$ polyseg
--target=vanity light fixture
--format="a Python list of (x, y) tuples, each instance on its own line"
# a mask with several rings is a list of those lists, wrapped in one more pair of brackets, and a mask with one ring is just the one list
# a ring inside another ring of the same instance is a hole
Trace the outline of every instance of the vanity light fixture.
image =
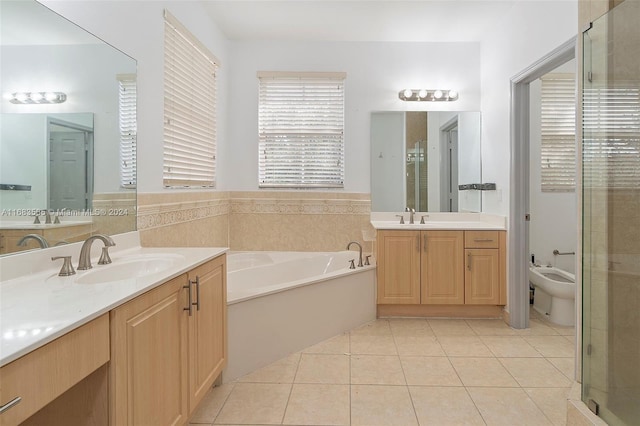
[(419, 89), (403, 89), (398, 94), (399, 98), (404, 101), (456, 101), (458, 98), (458, 92), (454, 90), (443, 90), (439, 89), (435, 90)]
[(9, 100), (9, 102), (16, 104), (57, 104), (65, 102), (67, 99), (67, 94), (60, 92), (17, 92), (13, 93), (7, 93), (3, 95), (3, 98)]

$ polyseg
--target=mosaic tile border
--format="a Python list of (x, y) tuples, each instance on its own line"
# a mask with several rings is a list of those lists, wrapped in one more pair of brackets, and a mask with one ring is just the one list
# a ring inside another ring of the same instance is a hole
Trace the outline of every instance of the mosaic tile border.
[(181, 223), (189, 222), (214, 217), (228, 215), (230, 210), (228, 199), (215, 199), (213, 200), (157, 204), (138, 206), (138, 230), (143, 230), (156, 228)]
[(286, 214), (309, 215), (369, 215), (371, 208), (371, 202), (367, 200), (331, 199), (301, 199), (297, 200), (287, 199), (245, 199), (237, 198), (231, 200), (231, 214)]

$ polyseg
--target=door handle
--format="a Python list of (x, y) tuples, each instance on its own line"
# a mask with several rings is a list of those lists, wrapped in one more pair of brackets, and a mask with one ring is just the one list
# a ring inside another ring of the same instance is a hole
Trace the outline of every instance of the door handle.
[(425, 235), (427, 234), (423, 235), (423, 247), (425, 254), (427, 251), (427, 235)]
[(196, 288), (196, 302), (191, 304), (196, 306), (196, 310), (199, 311), (200, 309), (200, 285), (199, 276), (196, 276), (196, 280), (194, 282), (190, 281), (190, 284), (195, 284)]
[(19, 396), (18, 396), (5, 404), (0, 406), (0, 415), (14, 406), (21, 402), (22, 398)]
[(188, 290), (188, 306), (182, 309), (187, 311), (190, 313), (187, 315), (192, 316), (193, 314), (193, 307), (192, 292), (191, 281), (189, 280), (187, 285), (182, 286)]
[(468, 253), (467, 258), (467, 268), (470, 272), (471, 270), (471, 262), (472, 260), (471, 253)]

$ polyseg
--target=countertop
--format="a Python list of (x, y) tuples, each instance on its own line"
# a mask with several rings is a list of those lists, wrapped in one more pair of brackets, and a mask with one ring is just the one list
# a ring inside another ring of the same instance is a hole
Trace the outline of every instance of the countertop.
[[(373, 228), (385, 230), (506, 230), (505, 220), (504, 216), (493, 215), (478, 213), (430, 213), (418, 212), (414, 213), (414, 224), (409, 223), (409, 212), (372, 212), (370, 221)], [(403, 215), (405, 221), (404, 225), (399, 223), (400, 219), (395, 215)], [(420, 220), (422, 216), (426, 216), (424, 224), (420, 224)]]
[[(92, 250), (93, 269), (86, 271), (77, 271), (76, 275), (61, 277), (57, 276), (62, 261), (50, 262), (49, 257), (65, 249), (67, 254), (73, 254), (75, 268), (79, 249), (76, 244), (55, 248), (55, 253), (49, 252), (45, 255), (39, 250), (35, 253), (43, 263), (46, 255), (47, 269), (27, 271), (25, 276), (12, 277), (12, 271), (3, 272), (11, 266), (12, 256), (2, 258), (3, 276), (0, 285), (0, 367), (42, 346), (147, 291), (208, 261), (228, 251), (226, 247), (190, 248), (144, 248), (137, 245), (126, 244), (112, 253), (113, 266), (132, 257), (177, 254), (181, 255), (167, 269), (137, 278), (131, 278), (104, 283), (80, 284), (75, 281), (94, 271), (111, 265), (97, 265), (98, 253)], [(30, 253), (17, 255), (14, 263), (20, 265), (28, 262)], [(103, 245), (97, 240), (93, 248)], [(119, 240), (115, 237), (117, 248)]]

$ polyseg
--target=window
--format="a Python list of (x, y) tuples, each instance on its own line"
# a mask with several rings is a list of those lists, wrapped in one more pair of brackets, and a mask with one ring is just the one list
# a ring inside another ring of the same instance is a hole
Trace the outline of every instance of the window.
[(340, 188), (344, 186), (344, 87), (345, 73), (317, 73), (259, 72), (258, 76), (259, 80), (259, 187), (320, 188)]
[(635, 83), (627, 81), (608, 83), (612, 87), (585, 87), (583, 98), (583, 154), (584, 186), (590, 188), (627, 188), (637, 189), (640, 181), (640, 87)]
[(165, 10), (164, 81), (164, 159), (163, 182), (166, 187), (215, 187), (216, 121), (216, 72), (219, 62), (175, 17)]
[(119, 86), (119, 121), (120, 143), (120, 174), (121, 186), (124, 188), (136, 188), (136, 157), (137, 153), (136, 148), (137, 132), (136, 109), (136, 78), (135, 74), (117, 75)]
[(576, 94), (575, 78), (574, 74), (547, 74), (542, 79), (541, 112), (541, 129), (542, 133), (541, 152), (541, 188), (543, 192), (574, 192), (576, 184), (576, 169), (575, 110)]

